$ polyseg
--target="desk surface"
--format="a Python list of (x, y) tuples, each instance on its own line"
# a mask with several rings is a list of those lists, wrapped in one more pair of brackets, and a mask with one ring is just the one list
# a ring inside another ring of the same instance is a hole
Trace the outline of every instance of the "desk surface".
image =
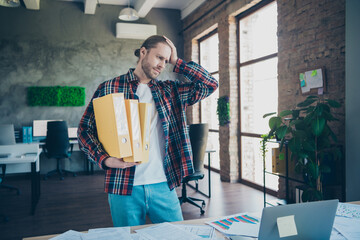
[[(206, 224), (204, 223), (212, 220), (216, 218), (217, 217), (213, 217), (211, 218), (207, 218), (188, 220), (176, 222), (172, 222), (175, 224), (188, 224), (197, 225)], [(59, 234), (53, 234), (55, 235), (51, 235), (39, 236), (35, 237), (23, 238), (23, 240), (47, 240), (58, 235)], [(146, 224), (148, 225), (143, 225), (131, 227), (131, 233), (134, 233), (135, 230), (151, 226), (153, 224)], [(216, 233), (218, 237), (224, 236), (221, 233), (216, 230)], [(360, 201), (356, 201), (352, 202), (348, 202), (354, 204), (359, 204), (360, 206)]]
[[(216, 218), (212, 217), (214, 218), (207, 218), (188, 220), (176, 222), (172, 222), (172, 224), (187, 224), (198, 225), (205, 224), (205, 222), (210, 221)], [(23, 240), (47, 240), (54, 237), (58, 235), (59, 234), (55, 234), (53, 235), (38, 236), (36, 237), (23, 238)], [(144, 225), (134, 226), (129, 229), (131, 229), (131, 233), (134, 233), (135, 230), (151, 226), (152, 224), (148, 224)], [(223, 236), (221, 233), (216, 230), (216, 235), (219, 237)]]

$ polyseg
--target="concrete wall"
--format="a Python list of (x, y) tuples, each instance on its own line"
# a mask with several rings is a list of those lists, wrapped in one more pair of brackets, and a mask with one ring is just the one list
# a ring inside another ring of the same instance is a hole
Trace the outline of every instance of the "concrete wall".
[[(69, 2), (42, 0), (39, 11), (27, 10), (23, 7), (13, 8), (0, 7), (0, 123), (13, 123), (17, 129), (25, 125), (31, 126), (33, 120), (42, 119), (62, 119), (67, 121), (69, 127), (77, 127), (77, 126), (86, 107), (28, 107), (26, 100), (26, 88), (32, 86), (80, 86), (86, 88), (86, 106), (98, 84), (128, 71), (128, 68), (135, 66), (137, 59), (132, 52), (142, 44), (143, 40), (115, 39), (115, 24), (120, 21), (118, 15), (122, 7), (118, 6), (102, 5), (96, 9), (96, 15), (85, 15), (83, 11), (83, 4), (78, 2)], [(180, 11), (167, 9), (153, 9), (145, 19), (140, 19), (137, 23), (157, 24), (158, 34), (168, 36), (177, 47), (179, 56), (183, 57), (183, 38), (179, 33), (182, 27)], [(159, 79), (176, 78), (172, 71), (173, 67), (169, 66)], [(75, 163), (75, 170), (82, 170), (82, 161)], [(55, 162), (52, 167), (41, 166), (44, 172), (53, 167)]]
[(345, 124), (346, 146), (346, 201), (356, 201), (360, 200), (360, 189), (359, 185), (360, 181), (360, 155), (358, 151), (360, 144), (360, 137), (359, 139), (360, 130), (359, 126), (360, 120), (360, 106), (359, 108), (360, 96), (359, 94), (360, 90), (360, 70), (359, 66), (360, 58), (360, 49), (359, 45), (360, 41), (360, 31), (358, 23), (360, 22), (360, 2), (356, 0), (347, 0), (346, 3), (346, 91), (345, 89), (346, 97), (346, 119)]

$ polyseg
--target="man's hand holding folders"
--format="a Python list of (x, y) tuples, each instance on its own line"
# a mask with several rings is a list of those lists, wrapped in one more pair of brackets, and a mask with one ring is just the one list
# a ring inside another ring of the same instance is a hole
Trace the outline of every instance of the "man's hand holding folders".
[(110, 157), (106, 159), (104, 163), (107, 167), (114, 168), (121, 168), (121, 169), (135, 166), (148, 161), (149, 155), (149, 147), (151, 116), (151, 103), (138, 103), (138, 100), (130, 99), (124, 99), (124, 93), (113, 93), (94, 99), (93, 102), (97, 131), (99, 140)]

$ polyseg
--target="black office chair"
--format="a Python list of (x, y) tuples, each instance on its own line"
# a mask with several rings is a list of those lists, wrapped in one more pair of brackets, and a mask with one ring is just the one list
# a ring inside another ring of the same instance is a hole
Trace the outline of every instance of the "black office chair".
[[(205, 201), (201, 199), (196, 198), (187, 196), (187, 192), (186, 187), (187, 183), (191, 181), (197, 181), (204, 178), (203, 168), (204, 168), (203, 160), (204, 162), (204, 156), (206, 148), (208, 136), (208, 124), (204, 123), (205, 124), (191, 124), (189, 127), (189, 132), (192, 150), (193, 152), (193, 163), (195, 172), (192, 174), (187, 176), (182, 179), (182, 196), (179, 197), (180, 204), (187, 202), (191, 204), (200, 208), (201, 215), (205, 213), (204, 209), (205, 207)], [(201, 202), (201, 206), (195, 202)]]
[(64, 180), (64, 173), (71, 173), (75, 178), (76, 173), (61, 168), (60, 164), (61, 164), (60, 160), (68, 158), (70, 161), (73, 147), (69, 142), (68, 129), (67, 125), (65, 121), (49, 121), (47, 124), (47, 134), (44, 149), (45, 154), (47, 158), (56, 158), (57, 162), (57, 167), (55, 170), (48, 172), (44, 177), (44, 181), (50, 176), (55, 174), (59, 174), (60, 180)]

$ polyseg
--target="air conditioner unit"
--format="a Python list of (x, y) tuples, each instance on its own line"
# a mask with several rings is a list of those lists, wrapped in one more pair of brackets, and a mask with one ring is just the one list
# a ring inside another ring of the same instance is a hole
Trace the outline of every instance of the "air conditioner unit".
[(146, 39), (151, 36), (157, 34), (157, 29), (156, 25), (143, 24), (127, 23), (116, 23), (116, 38), (135, 39)]

